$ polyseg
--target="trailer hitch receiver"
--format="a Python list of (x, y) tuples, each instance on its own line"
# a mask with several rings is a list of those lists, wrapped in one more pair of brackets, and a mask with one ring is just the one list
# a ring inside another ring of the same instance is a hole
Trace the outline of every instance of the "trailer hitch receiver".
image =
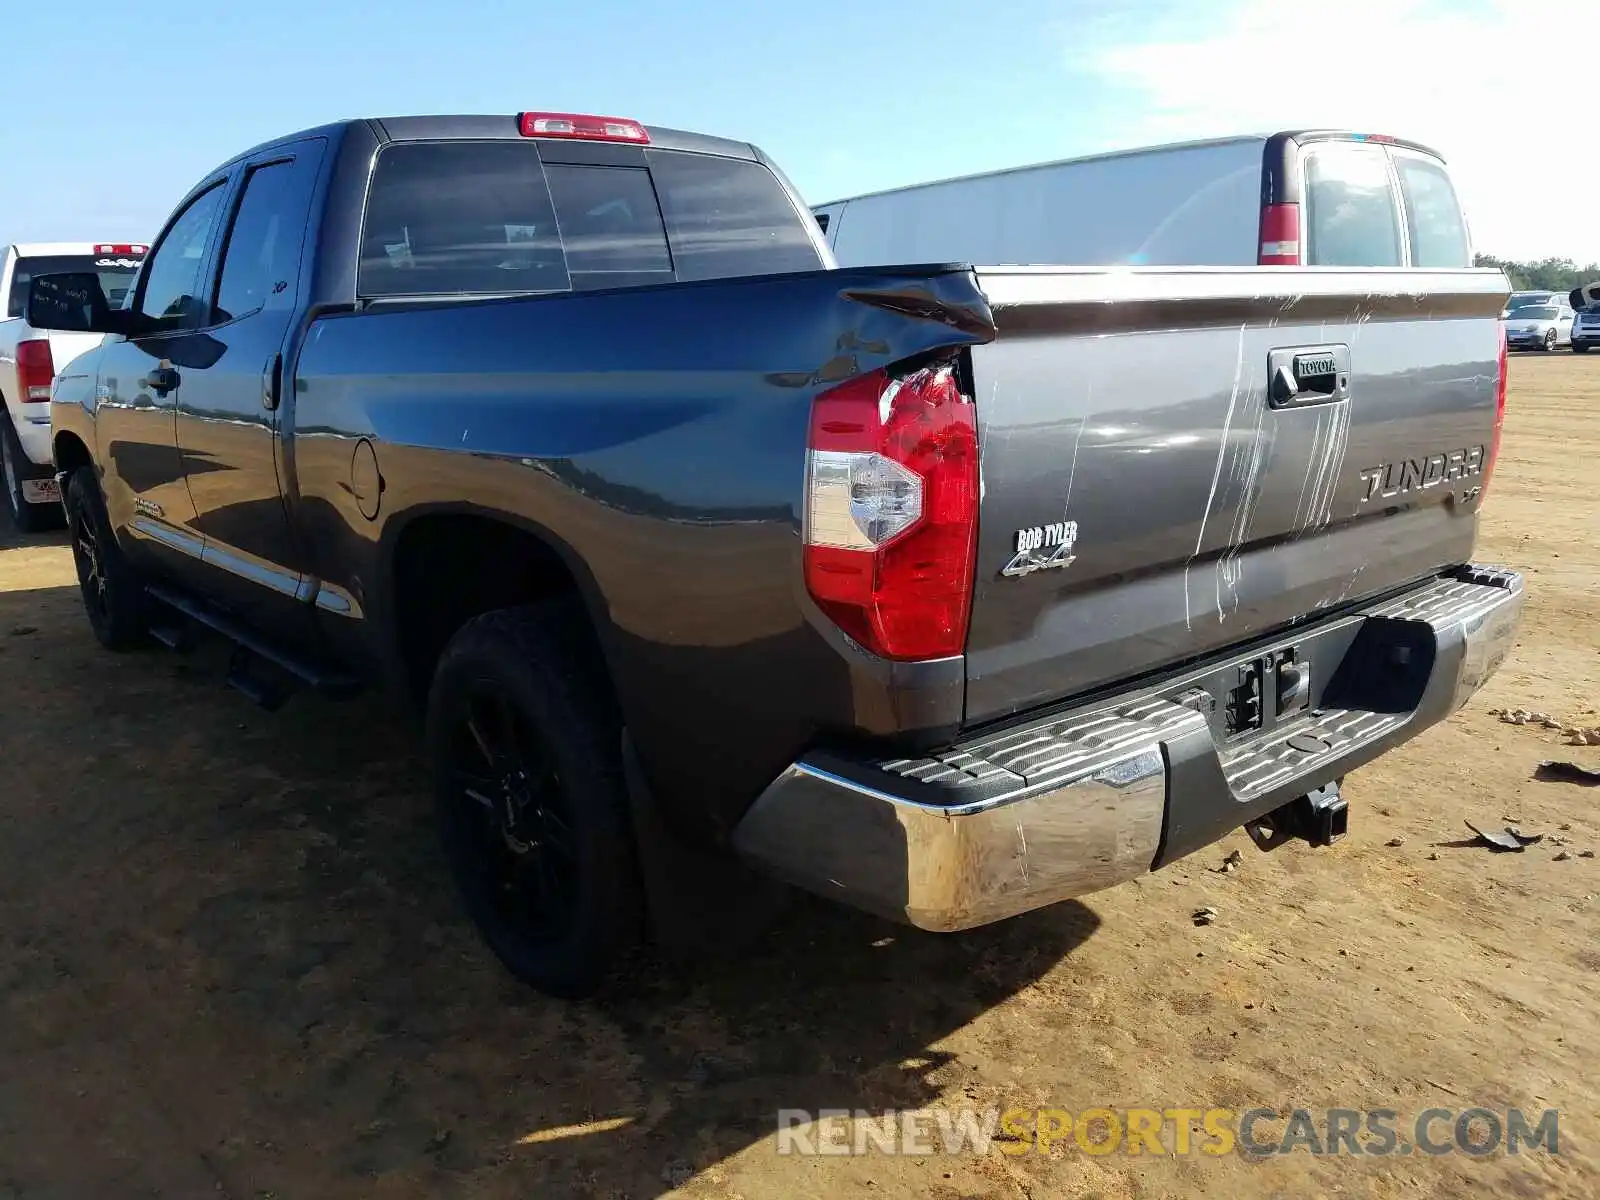
[(1246, 824), (1246, 830), (1259, 849), (1271, 850), (1293, 837), (1301, 837), (1314, 846), (1327, 846), (1342, 839), (1348, 831), (1348, 806), (1341, 796), (1339, 780), (1293, 800), (1263, 817)]

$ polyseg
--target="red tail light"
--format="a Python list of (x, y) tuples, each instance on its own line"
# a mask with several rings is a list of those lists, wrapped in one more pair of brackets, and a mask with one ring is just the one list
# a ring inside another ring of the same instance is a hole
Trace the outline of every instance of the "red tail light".
[(1299, 204), (1266, 205), (1262, 211), (1260, 231), (1259, 265), (1281, 265), (1296, 266), (1300, 264), (1300, 217)]
[(815, 398), (811, 414), (807, 474), (804, 563), (806, 587), (821, 609), (855, 640), (880, 657), (902, 660), (947, 657), (964, 651), (970, 615), (979, 496), (978, 446), (974, 403), (962, 393), (951, 365), (923, 368), (897, 380), (879, 370), (856, 378)]
[(148, 246), (140, 244), (96, 244), (95, 253), (99, 255), (128, 255), (141, 256), (147, 253)]
[(52, 381), (55, 373), (50, 345), (46, 339), (19, 342), (16, 354), (19, 388), (24, 402), (49, 401)]
[(630, 119), (567, 113), (541, 112), (524, 112), (519, 115), (519, 131), (524, 136), (625, 142), (639, 144), (648, 144), (650, 140), (647, 132), (639, 122)]
[(1508, 380), (1508, 351), (1505, 324), (1503, 320), (1499, 324), (1500, 342), (1498, 357), (1498, 378), (1496, 392), (1496, 411), (1491, 439), (1489, 445), (1480, 493), (1480, 502), (1488, 489), (1500, 448), (1506, 407)]

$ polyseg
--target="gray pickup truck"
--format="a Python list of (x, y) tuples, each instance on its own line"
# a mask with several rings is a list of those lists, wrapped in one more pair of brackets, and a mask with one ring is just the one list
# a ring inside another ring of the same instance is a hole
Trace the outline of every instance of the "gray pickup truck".
[(217, 630), (237, 646), (229, 681), (269, 705), (300, 684), (337, 696), (374, 684), (412, 698), (426, 723), (442, 837), (469, 911), (512, 972), (560, 995), (591, 992), (639, 940), (741, 911), (724, 889), (773, 878), (934, 931), (977, 926), (1155, 870), (1244, 825), (1263, 847), (1295, 835), (1327, 843), (1344, 831), (1341, 777), (1461, 706), (1509, 650), (1523, 591), (1517, 575), (1471, 564), (1479, 512), (1497, 453), (1505, 396), (1502, 274), (1480, 270), (836, 268), (803, 204), (766, 157), (749, 145), (602, 117), (525, 115), (349, 121), (282, 138), (220, 165), (184, 198), (156, 241), (125, 304), (110, 308), (94, 275), (41, 275), (30, 286), (32, 326), (106, 335), (53, 385), (53, 449), (89, 620), (111, 650)]

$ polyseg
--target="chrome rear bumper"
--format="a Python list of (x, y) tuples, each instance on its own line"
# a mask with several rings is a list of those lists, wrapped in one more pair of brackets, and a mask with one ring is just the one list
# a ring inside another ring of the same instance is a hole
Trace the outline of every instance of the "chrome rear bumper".
[[(1512, 646), (1524, 593), (1520, 575), (1490, 568), (1467, 567), (1399, 596), (1146, 689), (1078, 710), (1055, 712), (920, 758), (869, 761), (818, 751), (789, 766), (761, 795), (734, 832), (736, 849), (780, 877), (813, 892), (926, 929), (950, 931), (977, 926), (1127, 880), (1182, 856), (1369, 761), (1455, 711), (1489, 678)], [(1239, 667), (1287, 648), (1336, 667), (1317, 685), (1309, 708), (1256, 736), (1225, 739), (1202, 694)]]

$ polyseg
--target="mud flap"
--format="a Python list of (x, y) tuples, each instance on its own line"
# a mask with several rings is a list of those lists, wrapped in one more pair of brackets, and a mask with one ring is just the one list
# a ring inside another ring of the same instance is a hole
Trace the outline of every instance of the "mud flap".
[(795, 896), (791, 888), (757, 871), (731, 853), (692, 845), (668, 826), (656, 802), (627, 730), (622, 731), (622, 757), (638, 865), (645, 892), (650, 941), (658, 953), (667, 959), (684, 960), (731, 957), (743, 952), (770, 929)]

